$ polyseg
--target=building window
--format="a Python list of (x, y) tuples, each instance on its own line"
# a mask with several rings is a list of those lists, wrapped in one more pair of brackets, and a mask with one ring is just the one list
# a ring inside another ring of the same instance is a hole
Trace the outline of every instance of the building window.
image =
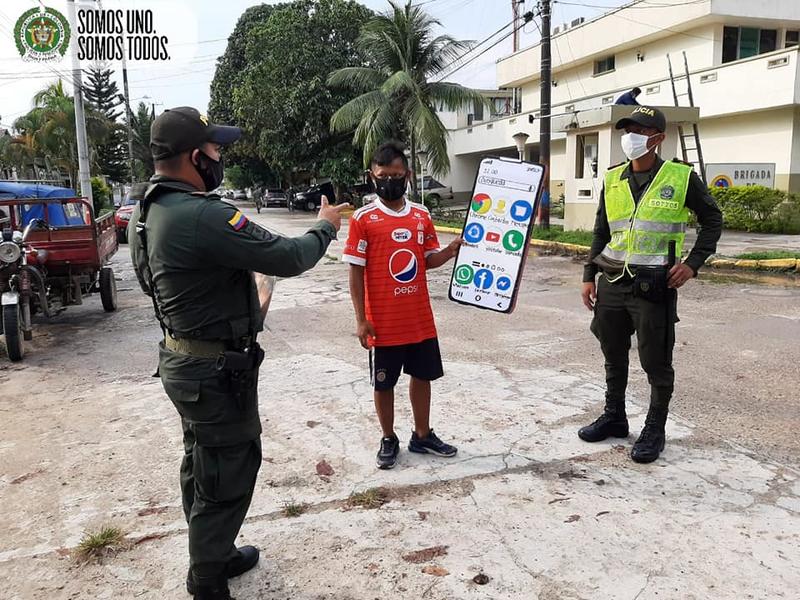
[(594, 62), (594, 75), (597, 75), (609, 72), (615, 70), (615, 56), (613, 55), (600, 60)]
[(742, 27), (726, 27), (723, 32), (723, 43), (722, 62), (725, 63), (747, 58), (776, 50), (777, 46), (777, 30)]
[(800, 45), (800, 30), (787, 30), (785, 36), (785, 48), (794, 47)]
[(474, 104), (473, 109), (474, 121), (482, 121), (484, 118), (484, 103), (475, 101)]
[(769, 29), (761, 29), (760, 32), (759, 55), (760, 54), (776, 51), (777, 47), (777, 30)]
[(575, 170), (575, 179), (583, 179), (596, 178), (598, 166), (597, 158), (598, 154), (599, 138), (599, 134), (595, 133), (594, 134), (580, 135), (576, 136), (577, 148)]
[(512, 88), (512, 114), (520, 114), (522, 111), (522, 88)]

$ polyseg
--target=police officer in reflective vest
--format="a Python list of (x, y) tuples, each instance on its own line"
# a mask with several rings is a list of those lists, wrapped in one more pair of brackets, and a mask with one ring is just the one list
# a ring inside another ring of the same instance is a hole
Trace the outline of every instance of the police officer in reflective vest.
[(258, 369), (265, 355), (255, 340), (264, 323), (259, 291), (264, 275), (295, 276), (313, 267), (322, 258), (341, 225), (340, 211), (348, 206), (329, 207), (324, 199), (317, 223), (302, 237), (284, 238), (264, 229), (213, 193), (224, 177), (220, 148), (237, 140), (242, 132), (236, 127), (214, 125), (194, 108), (184, 107), (167, 110), (151, 124), (151, 146), (156, 173), (130, 219), (129, 232), (131, 255), (140, 286), (153, 301), (155, 313), (165, 335), (159, 346), (159, 372), (164, 389), (181, 417), (184, 451), (180, 474), (184, 512), (188, 525), (190, 565), (186, 588), (198, 600), (231, 600), (227, 580), (254, 567), (260, 554), (254, 546), (235, 547), (234, 543), (249, 507), (262, 457), (260, 440), (261, 428), (257, 393)]
[[(594, 312), (591, 330), (600, 342), (605, 361), (607, 387), (604, 412), (597, 420), (579, 430), (578, 437), (590, 443), (613, 437), (625, 438), (630, 434), (625, 405), (631, 338), (636, 333), (640, 361), (651, 387), (649, 408), (643, 429), (631, 452), (633, 461), (647, 463), (658, 459), (665, 445), (665, 425), (674, 385), (673, 354), (678, 289), (695, 276), (708, 257), (714, 253), (722, 230), (722, 215), (706, 186), (689, 165), (677, 160), (665, 163), (655, 151), (665, 138), (666, 122), (664, 114), (655, 107), (638, 106), (616, 124), (616, 129), (624, 129), (622, 148), (629, 161), (607, 170), (598, 208), (589, 260), (584, 269), (582, 297), (586, 307)], [(699, 225), (697, 240), (686, 258), (681, 261), (689, 210), (696, 214)]]

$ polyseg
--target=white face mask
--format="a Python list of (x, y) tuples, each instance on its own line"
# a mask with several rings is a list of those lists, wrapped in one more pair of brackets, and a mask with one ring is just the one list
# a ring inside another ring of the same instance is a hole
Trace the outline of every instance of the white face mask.
[(625, 134), (621, 137), (621, 144), (623, 151), (629, 160), (634, 160), (646, 155), (649, 151), (648, 144), (650, 137), (644, 135), (630, 132)]

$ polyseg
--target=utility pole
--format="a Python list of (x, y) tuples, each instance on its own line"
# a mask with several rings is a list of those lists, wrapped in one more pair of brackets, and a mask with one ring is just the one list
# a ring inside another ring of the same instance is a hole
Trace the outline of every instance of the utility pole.
[(128, 145), (130, 182), (133, 183), (135, 178), (134, 167), (133, 144), (132, 115), (128, 82), (126, 56), (123, 49), (122, 63), (123, 85), (124, 99), (126, 110), (126, 114)]
[(542, 21), (541, 30), (542, 37), (540, 46), (541, 50), (540, 64), (541, 70), (540, 109), (540, 143), (539, 162), (544, 166), (543, 185), (543, 192), (539, 212), (539, 222), (542, 227), (549, 230), (550, 220), (550, 185), (551, 133), (551, 72), (552, 68), (551, 57), (551, 0), (540, 0)]
[(520, 23), (520, 18), (519, 9), (524, 0), (511, 0), (513, 20), (513, 52), (517, 52), (519, 49), (519, 41), (520, 37), (519, 33)]
[[(75, 42), (72, 53), (72, 64), (73, 70), (72, 77), (77, 144), (79, 169), (80, 194), (93, 204), (93, 197), (90, 178), (89, 153), (85, 117), (81, 67), (76, 44)], [(68, 17), (71, 29), (77, 31), (75, 0), (68, 0)]]

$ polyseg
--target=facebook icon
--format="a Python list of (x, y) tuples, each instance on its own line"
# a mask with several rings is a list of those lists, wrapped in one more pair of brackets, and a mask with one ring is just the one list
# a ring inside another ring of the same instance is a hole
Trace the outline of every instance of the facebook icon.
[(473, 280), (475, 285), (480, 289), (484, 290), (488, 290), (492, 285), (494, 277), (491, 272), (487, 269), (481, 269), (476, 272)]

